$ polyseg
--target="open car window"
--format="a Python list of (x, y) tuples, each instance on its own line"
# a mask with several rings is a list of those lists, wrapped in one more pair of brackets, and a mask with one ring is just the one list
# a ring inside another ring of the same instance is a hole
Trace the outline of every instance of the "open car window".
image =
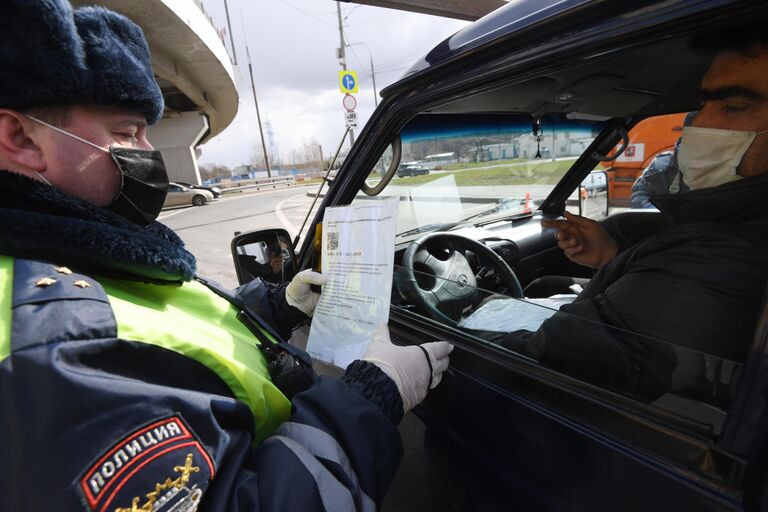
[[(604, 128), (604, 122), (569, 118), (565, 115), (495, 114), (446, 114), (417, 116), (401, 131), (402, 157), (398, 172), (377, 197), (358, 192), (355, 203), (400, 197), (392, 301), (393, 308), (452, 330), (456, 339), (500, 349), (510, 357), (552, 374), (567, 376), (572, 382), (616, 394), (680, 419), (684, 426), (711, 440), (720, 434), (743, 368), (734, 352), (709, 350), (698, 343), (701, 328), (691, 324), (696, 313), (681, 303), (679, 323), (661, 326), (641, 320), (654, 317), (653, 308), (669, 308), (669, 301), (643, 293), (631, 296), (609, 288), (602, 296), (579, 296), (590, 279), (584, 278), (556, 286), (558, 292), (526, 299), (519, 282), (515, 287), (478, 247), (516, 267), (520, 249), (512, 240), (546, 238), (545, 249), (562, 254), (549, 234), (543, 234), (536, 210)], [(608, 207), (611, 188), (617, 186), (605, 171), (618, 166), (637, 168), (638, 174), (652, 154), (644, 155), (639, 140), (633, 140), (630, 155), (597, 165), (566, 200), (564, 209), (596, 220), (631, 209), (628, 201)], [(387, 166), (378, 164), (367, 179), (368, 186), (376, 186)], [(621, 316), (612, 312), (615, 300), (626, 300)], [(737, 334), (724, 329), (723, 336), (747, 336), (744, 328)], [(731, 345), (746, 346), (749, 340), (728, 340)], [(418, 242), (432, 233), (436, 237), (428, 242)], [(460, 241), (462, 237), (475, 243), (467, 246)]]
[[(451, 280), (438, 277), (432, 271), (414, 270), (411, 266), (395, 265), (391, 306), (399, 311), (418, 314), (454, 331), (453, 339), (502, 349), (515, 359), (651, 406), (663, 414), (679, 417), (683, 426), (703, 437), (715, 438), (720, 434), (742, 373), (742, 363), (680, 345), (680, 338), (654, 336), (651, 328), (640, 332), (605, 324), (590, 313), (595, 304), (577, 299), (578, 286), (573, 287), (573, 293), (564, 293), (545, 298), (519, 298), (498, 286), (499, 280), (481, 254), (469, 250), (465, 253), (472, 269), (486, 275), (473, 286), (462, 279)], [(426, 251), (439, 256), (451, 251), (438, 240)], [(543, 345), (550, 353), (545, 356), (539, 351)], [(687, 328), (681, 323), (680, 332)], [(478, 285), (486, 285), (493, 290)]]

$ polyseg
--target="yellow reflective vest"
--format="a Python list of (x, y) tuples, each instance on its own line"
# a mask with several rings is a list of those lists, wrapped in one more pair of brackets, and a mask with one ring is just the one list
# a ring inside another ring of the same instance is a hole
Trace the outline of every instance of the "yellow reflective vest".
[[(255, 422), (255, 445), (271, 434), (278, 425), (289, 419), (291, 404), (271, 381), (265, 359), (258, 347), (259, 341), (236, 317), (237, 312), (234, 307), (201, 284), (193, 281), (179, 286), (161, 285), (99, 277), (94, 279), (104, 288), (116, 320), (118, 338), (158, 346), (190, 358), (206, 366), (223, 380), (236, 398), (249, 406)], [(12, 354), (12, 336), (13, 258), (0, 255), (0, 361)]]

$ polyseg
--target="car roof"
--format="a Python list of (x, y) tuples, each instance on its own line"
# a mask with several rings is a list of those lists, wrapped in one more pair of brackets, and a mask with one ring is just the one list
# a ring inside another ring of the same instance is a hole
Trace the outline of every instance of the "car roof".
[(468, 51), (473, 48), (503, 37), (515, 31), (540, 22), (550, 16), (555, 12), (564, 12), (577, 5), (587, 3), (591, 0), (574, 0), (570, 1), (554, 0), (517, 0), (497, 9), (476, 21), (468, 25), (439, 44), (411, 67), (406, 76), (439, 64)]
[(456, 101), (440, 104), (428, 111), (438, 113), (479, 112), (524, 112), (573, 113), (604, 118), (654, 115), (693, 110), (696, 106), (694, 92), (710, 61), (711, 55), (691, 51), (690, 38), (695, 35), (766, 17), (766, 5), (742, 0), (699, 0), (618, 2), (571, 0), (516, 0), (466, 27), (444, 41), (413, 65), (404, 78), (381, 91), (383, 97), (394, 96), (429, 84), (433, 88), (458, 84), (483, 66), (485, 73), (507, 76), (510, 84), (481, 94), (466, 95)]

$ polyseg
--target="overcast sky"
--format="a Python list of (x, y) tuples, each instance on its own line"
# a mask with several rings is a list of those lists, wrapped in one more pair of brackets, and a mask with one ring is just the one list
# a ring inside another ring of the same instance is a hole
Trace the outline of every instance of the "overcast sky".
[[(335, 0), (228, 0), (238, 64), (235, 71), (241, 101), (236, 118), (222, 133), (202, 146), (201, 164), (217, 163), (232, 167), (249, 162), (255, 143), (259, 140), (258, 129), (245, 52), (246, 40), (250, 51), (262, 122), (270, 121), (278, 151), (283, 161), (289, 161), (292, 151), (313, 138), (320, 143), (326, 156), (336, 149), (345, 127), (341, 93), (338, 86), (339, 61), (335, 57), (335, 50), (340, 44)], [(348, 43), (365, 43), (371, 52), (376, 73), (376, 85), (378, 90), (398, 80), (413, 63), (440, 42), (466, 25), (464, 21), (341, 2), (345, 36)], [(369, 53), (363, 45), (354, 45), (347, 49), (347, 69), (357, 71), (360, 90), (356, 95), (359, 124), (358, 133), (375, 109)], [(224, 0), (203, 0), (203, 6), (218, 28), (225, 28)], [(231, 52), (228, 34), (225, 43)]]

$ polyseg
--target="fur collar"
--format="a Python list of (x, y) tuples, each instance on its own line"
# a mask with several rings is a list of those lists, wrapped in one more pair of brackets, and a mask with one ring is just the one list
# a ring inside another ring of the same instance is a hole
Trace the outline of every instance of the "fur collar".
[(180, 283), (191, 279), (195, 272), (195, 257), (185, 250), (183, 242), (172, 230), (157, 222), (141, 227), (116, 214), (69, 195), (56, 188), (15, 173), (0, 170), (0, 253), (16, 257), (45, 260), (55, 264), (65, 265), (84, 273), (91, 273), (161, 283)]

